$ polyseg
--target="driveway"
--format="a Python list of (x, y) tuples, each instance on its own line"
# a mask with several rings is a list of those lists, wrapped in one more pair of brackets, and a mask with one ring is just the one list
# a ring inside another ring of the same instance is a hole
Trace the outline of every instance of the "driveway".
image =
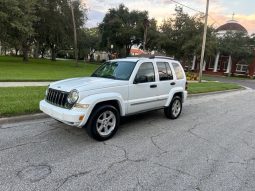
[(254, 89), (255, 89), (255, 80), (244, 78), (243, 79), (241, 78), (228, 77), (222, 76), (206, 76), (206, 79), (217, 81), (229, 83), (236, 83), (241, 85), (244, 86)]
[(254, 116), (255, 106), (255, 95), (253, 90), (209, 96), (192, 97), (185, 103), (181, 117), (174, 121), (164, 118), (162, 111), (156, 111), (124, 119), (120, 129), (114, 138), (105, 142), (97, 142), (88, 137), (84, 130), (64, 125), (52, 119), (38, 120), (20, 123), (4, 125), (0, 126), (0, 190), (22, 190), (26, 191), (33, 190), (51, 191), (56, 190), (72, 190), (76, 191), (83, 190), (108, 191), (135, 190), (174, 190), (203, 191), (210, 190), (235, 191), (246, 190), (254, 191), (255, 185), (255, 120)]

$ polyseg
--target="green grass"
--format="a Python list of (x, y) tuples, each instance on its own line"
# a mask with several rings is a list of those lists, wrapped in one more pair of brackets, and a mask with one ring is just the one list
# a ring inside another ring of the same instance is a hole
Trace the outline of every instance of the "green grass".
[[(39, 101), (43, 99), (45, 94), (46, 87), (4, 87), (0, 88), (0, 118), (3, 117), (15, 116), (18, 115), (35, 113), (39, 112)], [(231, 84), (212, 82), (206, 82), (204, 83), (191, 83), (190, 82), (188, 92), (189, 90), (189, 94), (194, 94), (226, 90), (234, 89), (238, 89), (241, 87), (235, 84)]]
[(76, 67), (75, 63), (71, 60), (67, 61), (53, 61), (45, 59), (31, 59), (26, 63), (23, 62), (21, 57), (0, 56), (0, 81), (54, 81), (67, 78), (78, 77), (88, 76), (100, 65), (96, 64), (90, 64), (82, 62), (79, 62), (79, 67)]
[(225, 76), (219, 76), (207, 75), (203, 75), (202, 79), (208, 81), (213, 81), (217, 80), (218, 77), (219, 79), (222, 78), (230, 79), (245, 80), (255, 80), (255, 78), (250, 78), (246, 76), (229, 76), (231, 77)]
[(46, 87), (1, 87), (0, 90), (0, 118), (3, 117), (13, 116), (18, 115), (35, 113), (39, 112), (39, 101), (43, 99), (45, 94)]
[(222, 91), (235, 89), (239, 89), (242, 87), (236, 84), (230, 83), (212, 82), (204, 82), (202, 83), (189, 83), (188, 88), (189, 95), (190, 94), (207, 93), (209, 92)]

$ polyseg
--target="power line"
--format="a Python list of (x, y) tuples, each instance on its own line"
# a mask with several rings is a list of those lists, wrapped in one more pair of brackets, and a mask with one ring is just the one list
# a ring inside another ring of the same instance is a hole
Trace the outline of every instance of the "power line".
[[(174, 0), (169, 0), (173, 2), (174, 2), (174, 3), (182, 6), (187, 8), (196, 12), (198, 12), (204, 15), (205, 17), (205, 13), (201, 11), (191, 7), (187, 5), (181, 3)], [(210, 15), (208, 14), (209, 17), (216, 23), (220, 25), (221, 25), (219, 22)]]
[(183, 4), (178, 2), (174, 0), (169, 0), (177, 4), (192, 10), (200, 13), (205, 14), (205, 13), (196, 9)]

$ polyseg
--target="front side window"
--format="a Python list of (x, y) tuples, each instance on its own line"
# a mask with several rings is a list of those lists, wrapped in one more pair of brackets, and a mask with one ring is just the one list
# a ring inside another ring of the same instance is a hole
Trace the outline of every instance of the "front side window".
[(107, 62), (105, 63), (95, 71), (92, 75), (92, 77), (111, 78), (111, 79), (124, 80), (129, 80), (130, 77), (136, 64), (136, 62), (120, 61), (114, 61), (110, 62)]
[(184, 79), (184, 74), (182, 69), (180, 65), (181, 64), (176, 63), (172, 63), (176, 76), (178, 80), (180, 79)]
[(173, 78), (172, 72), (168, 63), (166, 62), (157, 62), (157, 64), (159, 76), (160, 81), (172, 80)]
[(155, 73), (153, 65), (153, 63), (148, 62), (146, 63), (142, 63), (139, 69), (135, 78), (135, 83), (141, 83), (154, 82), (155, 80)]

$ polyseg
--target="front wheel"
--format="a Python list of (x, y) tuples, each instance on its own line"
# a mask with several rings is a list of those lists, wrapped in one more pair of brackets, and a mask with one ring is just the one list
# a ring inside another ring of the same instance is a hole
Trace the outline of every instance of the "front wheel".
[(178, 96), (174, 96), (169, 106), (164, 109), (165, 116), (170, 119), (177, 119), (180, 115), (182, 111), (182, 101), (180, 97)]
[(92, 115), (90, 118), (90, 119), (86, 128), (89, 135), (93, 138), (99, 141), (104, 141), (108, 139), (112, 138), (117, 131), (119, 126), (120, 117), (119, 112), (115, 107), (108, 105), (104, 105), (99, 107), (90, 115)]

